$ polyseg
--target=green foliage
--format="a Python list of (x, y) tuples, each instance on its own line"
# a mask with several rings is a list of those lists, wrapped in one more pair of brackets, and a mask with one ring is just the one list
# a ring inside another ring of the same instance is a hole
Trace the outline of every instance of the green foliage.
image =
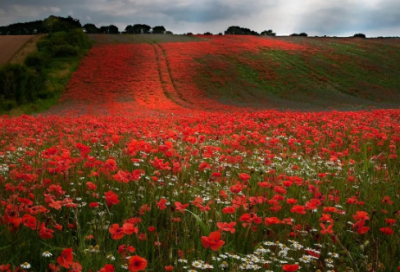
[(38, 52), (42, 52), (50, 56), (59, 57), (64, 57), (75, 56), (79, 55), (80, 51), (89, 49), (91, 45), (89, 40), (86, 34), (80, 29), (74, 29), (67, 32), (61, 32), (53, 33), (49, 35), (43, 40), (37, 43)]
[(261, 35), (270, 36), (276, 36), (276, 33), (272, 32), (274, 31), (270, 29), (271, 30), (268, 30), (261, 32)]
[(76, 48), (70, 45), (66, 44), (64, 45), (56, 45), (53, 52), (55, 57), (64, 57), (77, 56), (78, 54), (78, 52)]
[(16, 64), (7, 64), (0, 69), (0, 96), (3, 100), (10, 101), (14, 101), (18, 104), (22, 104), (30, 101), (34, 101), (44, 84), (44, 79), (43, 75), (35, 70), (30, 69), (25, 66), (23, 66)]
[(34, 52), (27, 56), (27, 57), (25, 60), (24, 65), (27, 67), (40, 71), (46, 67), (48, 62), (48, 58), (44, 53), (40, 52)]
[(366, 35), (362, 33), (357, 33), (353, 35), (353, 37), (358, 38), (366, 38)]
[(225, 35), (259, 35), (259, 33), (255, 31), (251, 30), (250, 29), (237, 26), (231, 26), (225, 31)]
[(23, 66), (16, 64), (8, 64), (0, 67), (0, 112), (8, 111), (16, 107), (29, 103), (34, 103), (39, 100), (53, 99), (68, 82), (57, 78), (54, 84), (52, 82), (54, 73), (65, 68), (65, 64), (73, 63), (87, 52), (91, 45), (87, 35), (83, 33), (82, 29), (73, 29), (67, 32), (53, 32), (37, 43), (38, 52), (31, 53), (26, 59)]

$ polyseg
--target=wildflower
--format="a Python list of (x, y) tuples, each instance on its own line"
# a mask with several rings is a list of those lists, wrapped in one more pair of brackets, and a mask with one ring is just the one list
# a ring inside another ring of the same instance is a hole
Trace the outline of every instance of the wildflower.
[(24, 262), (24, 263), (20, 265), (23, 269), (28, 269), (32, 266), (27, 262)]
[(45, 257), (50, 257), (54, 255), (48, 251), (46, 251), (42, 253), (42, 256)]
[(128, 270), (131, 272), (135, 272), (144, 270), (147, 266), (147, 260), (138, 256), (133, 256), (129, 259), (128, 263), (129, 262)]
[(114, 266), (110, 264), (106, 264), (104, 267), (99, 270), (99, 272), (113, 272), (115, 271), (115, 267)]
[(289, 272), (293, 272), (299, 270), (299, 268), (300, 268), (298, 264), (292, 264), (294, 265), (286, 264), (285, 265), (284, 264), (282, 268), (283, 270), (284, 271)]
[(383, 227), (385, 228), (380, 228), (380, 230), (383, 234), (387, 235), (391, 235), (393, 234), (393, 230), (392, 229), (388, 227)]
[(209, 237), (203, 236), (201, 237), (201, 241), (203, 245), (205, 248), (209, 248), (215, 251), (216, 251), (222, 246), (225, 244), (225, 241), (220, 240), (221, 234), (219, 231), (210, 233)]
[(106, 202), (108, 207), (110, 208), (113, 205), (115, 205), (119, 203), (120, 202), (118, 198), (118, 195), (116, 194), (112, 191), (109, 191), (104, 193)]
[(218, 223), (217, 224), (218, 228), (220, 228), (220, 230), (225, 231), (233, 233), (231, 234), (235, 233), (234, 225), (235, 226), (236, 226), (236, 222), (232, 222), (228, 223), (224, 222), (225, 223), (220, 222)]
[(62, 251), (61, 256), (60, 255), (57, 259), (58, 264), (68, 269), (70, 268), (70, 267), (73, 263), (73, 252), (72, 248), (67, 248)]

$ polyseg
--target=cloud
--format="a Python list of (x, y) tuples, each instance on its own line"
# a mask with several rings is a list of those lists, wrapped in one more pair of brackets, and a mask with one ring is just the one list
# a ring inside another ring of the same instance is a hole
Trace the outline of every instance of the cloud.
[(18, 5), (14, 4), (4, 7), (6, 8), (0, 8), (0, 25), (7, 25), (12, 23), (29, 21), (30, 20), (42, 19), (50, 14), (57, 14), (62, 10), (58, 7), (52, 6), (40, 6), (22, 5)]
[(199, 33), (210, 31), (215, 33), (222, 32), (232, 25), (237, 25), (250, 28), (260, 32), (267, 29), (272, 29), (279, 35), (286, 35), (295, 32), (306, 32), (312, 35), (348, 35), (348, 33), (364, 32), (371, 35), (389, 35), (400, 35), (400, 0), (340, 0), (332, 1), (310, 0), (287, 0), (283, 1), (275, 0), (145, 0), (35, 0), (35, 5), (32, 4), (32, 0), (2, 0), (0, 6), (0, 25), (45, 18), (52, 14), (63, 16), (72, 15), (84, 23), (88, 22), (96, 24), (115, 24), (122, 30), (127, 24), (144, 23), (152, 26), (162, 25), (176, 33), (190, 32)]

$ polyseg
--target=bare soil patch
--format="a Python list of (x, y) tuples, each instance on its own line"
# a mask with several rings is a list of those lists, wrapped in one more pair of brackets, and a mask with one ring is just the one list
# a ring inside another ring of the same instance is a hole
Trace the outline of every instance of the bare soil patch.
[(0, 36), (0, 65), (4, 64), (10, 61), (13, 57), (25, 43), (34, 37), (36, 36), (32, 35), (10, 36), (12, 35), (8, 36)]
[(28, 40), (16, 53), (11, 59), (9, 62), (15, 64), (23, 64), (27, 56), (31, 53), (37, 51), (37, 47), (36, 46), (37, 42), (45, 36), (44, 34), (40, 35), (37, 35)]

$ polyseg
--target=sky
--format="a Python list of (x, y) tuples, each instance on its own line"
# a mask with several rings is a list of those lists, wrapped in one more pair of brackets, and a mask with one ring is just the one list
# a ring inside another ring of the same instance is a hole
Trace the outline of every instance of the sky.
[(322, 35), (337, 36), (351, 36), (356, 33), (365, 33), (368, 37), (387, 36), (400, 36), (400, 0), (0, 0), (0, 25), (43, 19), (52, 14), (59, 16), (71, 16), (80, 20), (82, 24), (92, 23), (98, 26), (114, 24), (122, 31), (128, 25), (140, 23), (152, 26), (163, 25), (167, 29), (177, 34), (181, 34), (189, 32), (198, 33), (210, 32), (215, 33), (223, 32), (230, 26), (239, 26), (249, 28), (258, 32), (271, 29), (279, 35), (288, 35), (294, 33), (306, 32), (310, 36)]

